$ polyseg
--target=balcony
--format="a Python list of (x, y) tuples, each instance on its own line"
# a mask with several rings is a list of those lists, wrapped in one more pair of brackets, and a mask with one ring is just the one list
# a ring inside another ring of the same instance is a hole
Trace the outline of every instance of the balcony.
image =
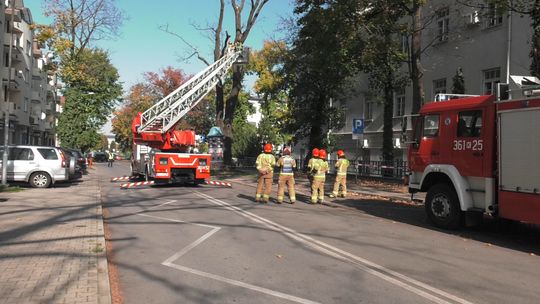
[(2, 77), (7, 83), (9, 76), (11, 80), (9, 87), (11, 90), (16, 91), (20, 91), (19, 85), (23, 83), (21, 82), (25, 80), (22, 78), (22, 74), (17, 71), (16, 69), (12, 68), (8, 73), (8, 69), (3, 69), (2, 72)]
[(36, 103), (38, 104), (42, 102), (42, 95), (40, 91), (32, 91), (31, 94), (31, 101), (32, 103)]
[(21, 14), (20, 10), (16, 8), (14, 9), (11, 8), (11, 7), (7, 7), (6, 6), (5, 11), (6, 20), (11, 20), (11, 16), (13, 15), (13, 20), (16, 22), (20, 22), (22, 21)]
[(32, 70), (32, 74), (33, 78), (35, 78), (44, 79), (44, 72), (40, 69), (36, 67), (33, 67)]

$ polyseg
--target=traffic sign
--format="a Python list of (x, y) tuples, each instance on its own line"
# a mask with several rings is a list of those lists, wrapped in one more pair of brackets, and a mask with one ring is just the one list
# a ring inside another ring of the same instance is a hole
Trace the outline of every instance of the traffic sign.
[(359, 139), (359, 136), (363, 134), (364, 130), (364, 119), (353, 119), (352, 130), (352, 135), (353, 139)]

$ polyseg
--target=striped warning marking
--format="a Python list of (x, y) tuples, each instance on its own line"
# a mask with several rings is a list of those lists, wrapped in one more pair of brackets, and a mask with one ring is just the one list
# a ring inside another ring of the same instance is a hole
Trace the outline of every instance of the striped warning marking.
[(232, 187), (232, 184), (231, 183), (216, 181), (205, 181), (205, 184), (211, 185), (224, 186), (228, 187)]
[(124, 176), (120, 177), (113, 177), (111, 178), (111, 182), (122, 181), (126, 181), (137, 178), (136, 176)]
[(137, 182), (121, 184), (121, 188), (124, 189), (130, 188), (147, 185), (153, 185), (154, 183), (154, 181), (145, 181), (141, 182)]

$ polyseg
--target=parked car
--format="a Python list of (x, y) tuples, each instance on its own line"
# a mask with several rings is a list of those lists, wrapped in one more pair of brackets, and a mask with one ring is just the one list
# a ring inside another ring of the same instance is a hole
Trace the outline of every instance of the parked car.
[(70, 154), (73, 157), (75, 157), (77, 165), (79, 166), (83, 174), (86, 173), (87, 169), (87, 165), (86, 158), (80, 150), (74, 149), (66, 149)]
[(103, 152), (95, 152), (94, 155), (94, 162), (107, 162), (108, 158), (108, 157), (107, 153)]
[[(7, 177), (7, 181), (17, 181), (29, 183), (32, 187), (41, 188), (46, 188), (59, 181), (68, 181), (70, 177), (69, 168), (69, 163), (65, 154), (59, 149), (54, 147), (18, 145), (16, 146), (8, 146)], [(4, 152), (4, 147), (0, 147), (0, 169), (3, 166), (2, 159)]]
[(83, 171), (77, 160), (77, 154), (73, 153), (71, 150), (59, 147), (58, 149), (60, 149), (64, 154), (66, 158), (66, 162), (68, 166), (70, 175), (68, 180), (72, 180), (81, 179), (83, 174)]

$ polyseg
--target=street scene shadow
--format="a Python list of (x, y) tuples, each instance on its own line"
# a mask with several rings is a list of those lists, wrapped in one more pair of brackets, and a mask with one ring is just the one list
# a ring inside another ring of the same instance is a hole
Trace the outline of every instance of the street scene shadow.
[(494, 245), (537, 255), (540, 255), (540, 227), (523, 223), (513, 222), (491, 219), (484, 219), (482, 223), (471, 227), (464, 227), (458, 230), (445, 230), (437, 228), (430, 224), (426, 217), (423, 205), (411, 205), (393, 202), (386, 200), (362, 199), (342, 199), (340, 200), (334, 200), (332, 203), (353, 208), (374, 216), (392, 221), (399, 222), (441, 232)]

